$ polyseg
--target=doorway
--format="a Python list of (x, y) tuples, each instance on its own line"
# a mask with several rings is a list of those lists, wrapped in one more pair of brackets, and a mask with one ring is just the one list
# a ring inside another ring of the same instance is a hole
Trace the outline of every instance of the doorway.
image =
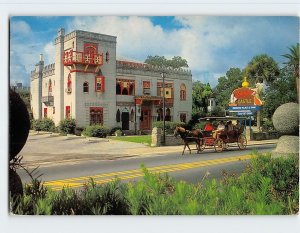
[(122, 130), (129, 130), (129, 112), (122, 112), (122, 117), (121, 115), (122, 121)]
[(144, 107), (142, 106), (141, 110), (140, 125), (140, 129), (143, 130), (150, 130), (151, 124), (151, 109), (148, 107)]

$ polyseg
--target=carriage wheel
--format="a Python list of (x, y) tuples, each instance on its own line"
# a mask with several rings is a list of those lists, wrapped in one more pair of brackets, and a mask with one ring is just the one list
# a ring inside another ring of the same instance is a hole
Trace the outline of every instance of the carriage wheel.
[(247, 144), (247, 140), (245, 136), (246, 135), (241, 134), (238, 138), (238, 139), (237, 143), (240, 150), (244, 150), (246, 148)]
[(216, 152), (222, 152), (223, 150), (224, 144), (223, 140), (219, 139), (216, 139), (214, 143), (214, 147)]
[(205, 148), (205, 141), (202, 137), (200, 140), (200, 144), (199, 151), (203, 151)]

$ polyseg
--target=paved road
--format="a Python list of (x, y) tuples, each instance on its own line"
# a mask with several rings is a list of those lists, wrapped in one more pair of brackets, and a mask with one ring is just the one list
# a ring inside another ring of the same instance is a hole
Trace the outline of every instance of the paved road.
[[(22, 151), (23, 156), (28, 165), (40, 165), (39, 171), (43, 174), (42, 178), (46, 185), (59, 190), (65, 185), (72, 187), (79, 187), (86, 183), (89, 177), (93, 177), (97, 182), (102, 183), (108, 182), (117, 176), (125, 181), (138, 179), (144, 175), (140, 168), (142, 163), (152, 172), (157, 172), (162, 173), (167, 172), (176, 179), (191, 182), (197, 182), (203, 179), (205, 175), (209, 174), (209, 177), (221, 177), (223, 170), (239, 173), (243, 170), (253, 150), (266, 151), (272, 150), (275, 146), (274, 144), (249, 146), (246, 150), (242, 151), (235, 147), (221, 153), (216, 153), (212, 150), (206, 150), (200, 154), (196, 153), (181, 155), (182, 147), (172, 147), (167, 149), (171, 152), (163, 151), (167, 148), (162, 148), (158, 150), (134, 143), (116, 144), (103, 141), (96, 143), (91, 143), (84, 139), (75, 139), (75, 140), (57, 137), (54, 140), (48, 136), (39, 135), (38, 137), (34, 136), (30, 136), (28, 143)], [(24, 181), (28, 182), (30, 178), (22, 171), (18, 171)], [(72, 148), (73, 151), (63, 154), (62, 148), (66, 153), (66, 147)], [(103, 155), (96, 150), (97, 147), (102, 149)], [(105, 145), (109, 149), (104, 152)], [(115, 148), (110, 148), (113, 144)], [(33, 139), (38, 138), (38, 140)]]

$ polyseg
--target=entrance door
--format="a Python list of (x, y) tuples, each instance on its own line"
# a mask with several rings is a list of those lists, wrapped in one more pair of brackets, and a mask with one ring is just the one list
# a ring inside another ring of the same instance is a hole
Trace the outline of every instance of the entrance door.
[(129, 112), (122, 112), (122, 130), (129, 130)]
[(44, 118), (47, 118), (47, 108), (44, 108)]
[(140, 129), (145, 130), (150, 130), (151, 124), (151, 110), (150, 108), (142, 107), (141, 110), (140, 127)]

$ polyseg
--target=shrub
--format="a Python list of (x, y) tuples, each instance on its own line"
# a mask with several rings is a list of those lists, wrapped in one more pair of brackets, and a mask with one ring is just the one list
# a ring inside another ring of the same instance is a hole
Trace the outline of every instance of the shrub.
[(112, 127), (110, 130), (109, 134), (110, 136), (114, 136), (116, 131), (118, 130), (122, 131), (122, 128), (118, 126), (114, 126), (116, 127)]
[(76, 123), (75, 119), (71, 119), (67, 118), (68, 119), (65, 119), (61, 121), (60, 120), (59, 127), (59, 131), (64, 134), (75, 134), (75, 131)]
[(32, 120), (32, 128), (37, 131), (41, 131), (54, 132), (55, 130), (55, 124), (52, 119), (48, 118), (44, 118), (42, 119)]
[(83, 132), (82, 131), (83, 135), (90, 137), (93, 137), (106, 138), (109, 132), (109, 129), (107, 127), (100, 125), (90, 125), (92, 126), (87, 126)]
[[(186, 125), (186, 123), (182, 122), (175, 122), (165, 121), (165, 128), (166, 134), (173, 134), (174, 130), (176, 127), (177, 126), (185, 127)], [(154, 127), (161, 128), (162, 130), (163, 126), (163, 121), (156, 121), (158, 122), (153, 122), (153, 129)]]
[(33, 185), (31, 189), (26, 189), (24, 196), (13, 200), (13, 213), (18, 214), (73, 214), (80, 215), (101, 214), (164, 215), (211, 215), (215, 214), (222, 215), (247, 215), (251, 214), (268, 215), (296, 214), (299, 210), (299, 159), (296, 155), (285, 158), (273, 158), (269, 155), (259, 156), (251, 160), (246, 169), (240, 176), (223, 172), (223, 179), (219, 181), (215, 179), (203, 179), (199, 184), (190, 184), (183, 181), (176, 181), (165, 174), (153, 174), (143, 167), (144, 179), (130, 183), (121, 183), (117, 180), (103, 185), (97, 185), (93, 179), (82, 189), (77, 191), (65, 188), (60, 192), (45, 191), (39, 182)]

